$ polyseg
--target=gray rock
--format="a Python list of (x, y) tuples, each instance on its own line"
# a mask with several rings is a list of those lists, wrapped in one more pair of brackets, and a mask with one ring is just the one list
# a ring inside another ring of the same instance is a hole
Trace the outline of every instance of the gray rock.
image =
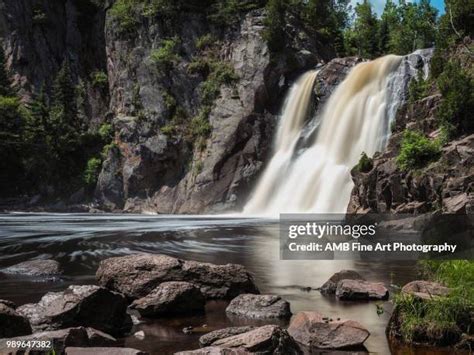
[(35, 331), (56, 330), (61, 328), (82, 326), (91, 327), (113, 335), (120, 335), (130, 330), (131, 326), (130, 316), (126, 313), (127, 307), (127, 302), (124, 296), (102, 287), (92, 285), (82, 286), (75, 286), (71, 285), (66, 290), (59, 292), (50, 292), (44, 295), (37, 304), (29, 304), (23, 305), (17, 308), (18, 313), (27, 317)]
[(29, 260), (9, 267), (2, 270), (0, 270), (4, 273), (11, 274), (18, 274), (30, 276), (39, 276), (37, 277), (46, 276), (48, 277), (53, 276), (57, 276), (62, 274), (62, 270), (60, 265), (57, 261), (53, 260)]
[(368, 330), (363, 327), (360, 323), (350, 320), (328, 321), (326, 317), (316, 312), (298, 312), (292, 319), (289, 327), (288, 332), (297, 342), (306, 346), (312, 349), (339, 349), (356, 348), (361, 347), (370, 334)]
[(342, 280), (338, 282), (336, 292), (336, 297), (342, 300), (384, 300), (388, 299), (389, 295), (388, 289), (381, 283), (377, 283), (360, 280)]
[(0, 299), (0, 304), (2, 304), (10, 308), (15, 309), (17, 308), (17, 305), (13, 302), (8, 300), (2, 299)]
[(175, 354), (187, 355), (236, 354), (267, 354), (290, 355), (303, 354), (297, 344), (288, 333), (287, 331), (275, 325), (268, 325), (259, 327), (247, 332), (216, 340), (211, 347), (206, 347), (198, 350), (184, 351)]
[(199, 288), (190, 283), (186, 282), (170, 281), (172, 282), (164, 282), (159, 285), (147, 295), (145, 297), (135, 300), (130, 307), (137, 310), (143, 317), (154, 317), (168, 315), (200, 313), (204, 311), (205, 299)]
[(272, 318), (283, 319), (291, 317), (290, 305), (287, 301), (276, 295), (264, 295), (242, 294), (232, 300), (226, 309), (226, 314), (250, 318)]
[(446, 296), (453, 290), (440, 284), (435, 282), (429, 281), (419, 280), (415, 280), (403, 286), (402, 291), (403, 293), (410, 294), (416, 297), (421, 299), (428, 300), (432, 299), (436, 297), (441, 297)]
[(65, 350), (65, 355), (88, 355), (92, 354), (109, 355), (148, 355), (148, 353), (143, 351), (131, 348), (117, 347), (67, 347)]
[(360, 274), (353, 270), (341, 270), (333, 275), (321, 286), (320, 291), (321, 293), (326, 294), (335, 294), (338, 282), (344, 279), (359, 280), (365, 280)]
[(240, 334), (245, 333), (252, 330), (256, 328), (255, 326), (240, 326), (238, 327), (230, 327), (213, 331), (206, 334), (200, 337), (199, 340), (201, 347), (206, 347), (210, 346), (217, 340)]
[(32, 330), (29, 322), (27, 318), (18, 313), (15, 309), (9, 307), (3, 303), (0, 303), (0, 338), (19, 336), (24, 335), (31, 334)]
[(9, 353), (12, 347), (8, 347), (6, 343), (8, 341), (51, 341), (56, 353), (62, 354), (65, 348), (69, 346), (82, 346), (86, 347), (93, 346), (103, 346), (108, 347), (117, 345), (117, 340), (111, 336), (107, 334), (92, 328), (77, 327), (75, 328), (69, 328), (52, 331), (39, 332), (29, 335), (20, 336), (6, 339), (0, 339), (0, 354)]
[(185, 281), (190, 282), (198, 286), (207, 299), (227, 299), (232, 298), (242, 293), (258, 293), (252, 277), (243, 266), (234, 264), (218, 265), (193, 261), (187, 261), (163, 255), (145, 254), (137, 254), (128, 256), (111, 258), (101, 261), (96, 276), (100, 285), (121, 293), (132, 299), (144, 297), (164, 281)]

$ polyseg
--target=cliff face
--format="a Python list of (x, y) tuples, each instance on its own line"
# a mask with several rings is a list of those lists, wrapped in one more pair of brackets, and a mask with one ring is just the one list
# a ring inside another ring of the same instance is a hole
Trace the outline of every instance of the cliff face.
[(20, 90), (20, 94), (28, 99), (32, 92), (39, 89), (43, 85), (48, 88), (64, 60), (69, 60), (76, 81), (84, 83), (86, 94), (85, 105), (85, 112), (92, 126), (96, 126), (103, 120), (108, 108), (108, 99), (107, 90), (95, 87), (91, 83), (91, 75), (96, 72), (106, 72), (105, 38), (103, 32), (105, 13), (103, 8), (95, 5), (92, 1), (68, 0), (1, 0), (0, 5), (0, 35), (14, 83)]
[[(387, 147), (384, 152), (376, 154), (373, 160), (373, 167), (368, 171), (362, 172), (354, 168), (351, 173), (355, 185), (348, 208), (348, 213), (423, 213), (436, 210), (448, 213), (472, 213), (474, 204), (474, 195), (472, 191), (474, 176), (474, 134), (465, 134), (449, 141), (442, 146), (438, 159), (419, 169), (404, 170), (399, 167), (397, 160), (401, 147), (404, 129), (420, 132), (433, 141), (442, 135), (436, 115), (443, 98), (436, 86), (432, 83), (426, 96), (413, 102), (406, 101), (398, 110)], [(469, 55), (463, 54), (466, 59), (455, 53), (453, 57), (470, 66)], [(464, 51), (462, 46), (459, 51)]]
[[(262, 167), (270, 146), (275, 119), (281, 97), (291, 80), (301, 71), (332, 55), (331, 50), (324, 50), (314, 39), (314, 34), (306, 33), (295, 18), (288, 18), (286, 51), (277, 55), (271, 54), (263, 35), (265, 14), (264, 10), (254, 10), (242, 15), (233, 26), (225, 27), (213, 26), (202, 13), (185, 10), (175, 18), (176, 26), (165, 23), (157, 16), (140, 22), (132, 35), (125, 35), (117, 30), (113, 16), (108, 15), (105, 31), (111, 103), (116, 131), (116, 147), (110, 150), (99, 179), (96, 194), (103, 205), (110, 209), (122, 208), (128, 211), (155, 211), (161, 213), (200, 213), (237, 207), (242, 204)], [(216, 92), (210, 103), (205, 97), (205, 88), (215, 80), (215, 67), (227, 69), (232, 75), (230, 82), (217, 84)], [(162, 50), (164, 41), (173, 41), (174, 55), (171, 65), (162, 66), (154, 60), (157, 50)], [(198, 45), (202, 38), (212, 38), (211, 43)], [(196, 124), (200, 125), (204, 132), (193, 130)], [(198, 65), (208, 67), (203, 70), (193, 70)]]

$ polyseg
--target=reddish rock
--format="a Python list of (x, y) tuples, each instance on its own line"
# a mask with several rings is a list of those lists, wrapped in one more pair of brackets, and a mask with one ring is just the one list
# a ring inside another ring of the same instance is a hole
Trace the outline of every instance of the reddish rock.
[(283, 319), (291, 317), (290, 305), (287, 301), (276, 295), (264, 295), (242, 294), (232, 300), (226, 309), (226, 314), (250, 318), (272, 318)]
[(357, 280), (365, 280), (360, 274), (353, 270), (341, 270), (333, 275), (321, 286), (320, 291), (321, 293), (326, 294), (335, 294), (338, 282), (344, 279)]
[(428, 300), (434, 298), (432, 297), (446, 296), (450, 293), (451, 289), (441, 285), (441, 284), (435, 282), (420, 280), (415, 280), (403, 286), (402, 291), (403, 293), (410, 294), (418, 298)]
[(368, 330), (364, 328), (361, 324), (355, 321), (349, 320), (330, 321), (322, 315), (316, 312), (298, 312), (292, 319), (288, 331), (291, 336), (299, 343), (313, 349), (335, 349), (354, 348), (361, 347), (370, 334)]
[(359, 280), (342, 280), (338, 282), (336, 293), (336, 297), (342, 300), (386, 300), (389, 296), (389, 292), (387, 288), (381, 283), (370, 282)]

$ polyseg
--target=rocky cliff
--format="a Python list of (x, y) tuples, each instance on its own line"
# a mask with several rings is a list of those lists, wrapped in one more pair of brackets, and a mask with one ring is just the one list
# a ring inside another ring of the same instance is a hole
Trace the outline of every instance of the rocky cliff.
[[(106, 210), (144, 211), (149, 210), (161, 213), (196, 213), (237, 207), (242, 204), (264, 163), (271, 140), (275, 119), (285, 90), (299, 73), (333, 57), (334, 51), (318, 42), (318, 35), (305, 27), (302, 21), (290, 11), (285, 21), (283, 50), (270, 52), (265, 34), (265, 10), (257, 5), (237, 12), (224, 24), (197, 3), (190, 1), (157, 8), (143, 1), (123, 11), (119, 6), (127, 2), (88, 0), (19, 0), (2, 0), (1, 4), (0, 33), (10, 69), (25, 101), (42, 86), (48, 87), (64, 61), (69, 60), (75, 82), (84, 89), (84, 108), (90, 130), (96, 131), (102, 122), (112, 122), (115, 139), (107, 150), (95, 192), (95, 200)], [(96, 85), (95, 76), (104, 73), (109, 84)]]
[[(443, 132), (440, 128), (440, 123), (436, 116), (443, 98), (439, 90), (432, 80), (427, 80), (428, 87), (423, 97), (413, 100), (406, 100), (397, 112), (396, 118), (392, 128), (392, 133), (385, 151), (375, 155), (370, 165), (370, 169), (362, 170), (355, 167), (351, 173), (355, 185), (348, 208), (348, 213), (423, 213), (433, 211), (442, 211), (446, 213), (472, 213), (474, 204), (473, 184), (474, 180), (474, 135), (467, 132), (447, 140), (442, 137)], [(443, 142), (438, 157), (424, 166), (414, 169), (401, 169), (397, 161), (400, 151), (404, 130), (420, 132), (432, 141)], [(472, 66), (472, 61), (464, 46), (459, 46), (452, 54), (452, 58), (460, 62), (466, 68)]]

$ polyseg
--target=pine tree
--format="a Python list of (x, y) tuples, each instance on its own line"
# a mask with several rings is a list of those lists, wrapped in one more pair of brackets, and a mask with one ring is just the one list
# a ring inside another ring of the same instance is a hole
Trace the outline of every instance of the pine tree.
[(378, 42), (379, 52), (382, 54), (390, 53), (393, 50), (390, 46), (390, 39), (392, 34), (398, 27), (400, 23), (397, 6), (392, 0), (387, 0), (384, 10), (381, 16), (378, 34)]
[(373, 11), (370, 3), (368, 0), (364, 0), (363, 2), (356, 5), (355, 11), (357, 16), (354, 27), (356, 45), (358, 50), (358, 55), (367, 58), (375, 58), (378, 54), (378, 42), (377, 44), (378, 23), (376, 15)]
[(5, 54), (2, 48), (0, 46), (0, 96), (14, 96), (14, 92), (11, 87), (11, 82), (7, 71)]

